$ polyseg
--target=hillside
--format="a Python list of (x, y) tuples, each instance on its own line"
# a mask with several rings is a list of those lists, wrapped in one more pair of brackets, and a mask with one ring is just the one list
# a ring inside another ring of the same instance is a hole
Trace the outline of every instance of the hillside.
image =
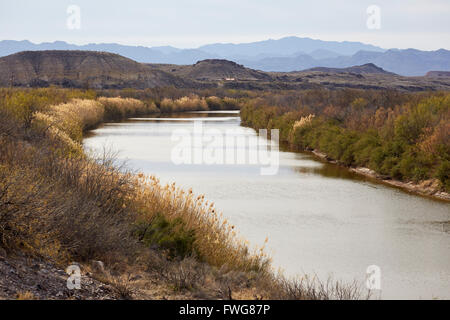
[(316, 71), (330, 73), (345, 73), (366, 74), (392, 74), (393, 76), (393, 73), (385, 71), (384, 69), (379, 67), (374, 64), (370, 63), (359, 66), (354, 66), (346, 68), (334, 68), (320, 67), (312, 68), (304, 71)]
[(334, 89), (344, 88), (371, 89), (381, 90), (386, 89), (395, 89), (403, 91), (447, 90), (450, 90), (450, 77), (434, 77), (430, 76), (424, 77), (405, 77), (387, 71), (373, 64), (366, 64), (364, 65), (354, 66), (346, 68), (335, 68), (321, 67), (293, 72), (269, 72), (275, 82), (280, 81), (294, 87), (296, 85), (302, 87), (312, 87), (316, 86)]
[(332, 68), (324, 67), (295, 72), (265, 72), (251, 69), (231, 61), (218, 59), (203, 60), (191, 65), (151, 64), (143, 64), (112, 53), (88, 51), (27, 51), (0, 58), (0, 86), (45, 87), (52, 85), (71, 88), (117, 89), (126, 88), (142, 89), (160, 87), (190, 88), (194, 89), (222, 87), (233, 89), (290, 89), (294, 90), (319, 88), (324, 87), (332, 89), (345, 88), (378, 89), (397, 89), (407, 91), (440, 90), (450, 90), (450, 77), (405, 77), (388, 72), (373, 64), (368, 64), (346, 68)]
[(39, 86), (44, 87), (52, 84), (67, 87), (117, 88), (131, 87), (140, 88), (146, 88), (166, 86), (172, 85), (182, 87), (186, 85), (184, 80), (160, 70), (153, 70), (144, 65), (113, 53), (85, 51), (26, 51), (0, 58), (0, 86)]
[[(270, 81), (271, 77), (267, 73), (247, 68), (234, 62), (221, 59), (206, 59), (198, 62), (192, 65), (186, 65), (182, 66), (174, 65), (166, 65), (159, 66), (163, 71), (170, 72), (177, 76), (191, 80), (204, 81), (238, 80), (245, 81), (258, 81), (263, 80)], [(158, 65), (153, 65), (154, 68), (158, 68)]]

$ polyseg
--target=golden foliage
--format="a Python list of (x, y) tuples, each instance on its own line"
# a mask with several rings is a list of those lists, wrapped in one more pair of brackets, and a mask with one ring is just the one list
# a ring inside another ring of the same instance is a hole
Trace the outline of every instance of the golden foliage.
[(111, 98), (105, 97), (101, 97), (97, 99), (104, 107), (105, 115), (108, 120), (119, 119), (123, 119), (127, 117), (151, 113), (158, 112), (156, 105), (152, 102), (146, 104), (139, 100), (131, 98), (125, 98), (115, 97)]
[(266, 268), (269, 263), (269, 259), (262, 248), (251, 253), (244, 239), (239, 238), (233, 226), (218, 212), (213, 203), (208, 203), (203, 195), (195, 196), (191, 189), (187, 192), (173, 184), (162, 186), (156, 177), (139, 174), (136, 178), (137, 189), (135, 195), (134, 204), (138, 206), (139, 220), (150, 221), (159, 213), (163, 213), (164, 217), (170, 221), (180, 218), (186, 228), (195, 232), (195, 247), (200, 257), (211, 265), (220, 267), (225, 266), (231, 269), (248, 271), (249, 270), (260, 270)]
[(301, 117), (300, 120), (295, 121), (293, 125), (293, 131), (294, 131), (300, 128), (305, 127), (311, 124), (313, 119), (314, 119), (315, 115), (313, 114), (311, 114), (305, 117)]
[[(6, 151), (2, 162), (15, 160), (22, 167), (8, 166), (4, 168), (0, 188), (6, 188), (10, 192), (3, 195), (7, 204), (9, 194), (15, 197), (12, 201), (23, 205), (8, 207), (4, 216), (4, 228), (0, 233), (14, 247), (14, 235), (23, 234), (16, 238), (30, 249), (44, 253), (43, 247), (51, 245), (53, 255), (60, 255), (68, 259), (68, 253), (88, 259), (93, 255), (98, 256), (115, 247), (130, 246), (136, 239), (124, 235), (134, 223), (151, 223), (157, 214), (162, 214), (167, 221), (181, 220), (185, 228), (193, 231), (195, 252), (204, 260), (214, 266), (237, 270), (262, 270), (268, 266), (269, 260), (262, 248), (251, 253), (245, 241), (239, 238), (234, 229), (203, 196), (195, 196), (191, 190), (187, 192), (173, 185), (162, 186), (156, 177), (140, 174), (135, 176), (120, 172), (108, 162), (99, 165), (84, 155), (81, 144), (83, 132), (97, 125), (109, 117), (124, 117), (149, 112), (149, 105), (131, 98), (100, 98), (96, 100), (73, 99), (59, 105), (50, 105), (32, 113), (32, 131), (44, 133), (48, 139), (40, 148), (18, 141), (1, 144)], [(208, 108), (205, 99), (193, 96), (170, 100), (171, 110), (195, 110)], [(45, 156), (38, 153), (50, 152)], [(11, 150), (11, 143), (17, 146)], [(11, 234), (4, 230), (14, 230)]]
[(160, 108), (161, 112), (169, 113), (171, 112), (194, 111), (208, 110), (208, 105), (205, 99), (201, 98), (196, 95), (191, 95), (190, 97), (186, 96), (175, 100), (167, 98), (163, 99), (160, 104)]

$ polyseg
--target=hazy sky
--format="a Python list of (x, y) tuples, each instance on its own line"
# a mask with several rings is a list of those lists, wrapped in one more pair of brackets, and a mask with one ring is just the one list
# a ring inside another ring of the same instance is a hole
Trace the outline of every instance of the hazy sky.
[[(29, 40), (35, 42), (43, 42), (61, 40), (78, 44), (108, 42), (148, 46), (169, 45), (186, 48), (199, 46), (206, 43), (225, 42), (239, 43), (293, 36), (309, 37), (326, 40), (349, 41), (359, 41), (373, 44), (386, 48), (416, 48), (426, 50), (442, 48), (450, 49), (450, 0), (269, 0), (131, 0), (125, 1), (105, 0), (0, 0), (0, 40)], [(367, 8), (371, 5), (377, 5), (381, 10), (381, 29), (368, 29), (367, 24)], [(81, 28), (72, 30), (67, 27), (67, 9), (69, 5), (77, 5), (81, 12)]]

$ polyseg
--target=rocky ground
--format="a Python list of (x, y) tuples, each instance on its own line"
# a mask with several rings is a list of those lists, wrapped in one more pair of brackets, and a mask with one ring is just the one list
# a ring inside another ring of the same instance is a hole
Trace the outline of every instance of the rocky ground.
[(439, 181), (436, 179), (431, 179), (423, 181), (416, 183), (411, 181), (405, 182), (393, 179), (386, 178), (378, 174), (374, 171), (370, 169), (362, 167), (356, 168), (350, 168), (351, 171), (377, 180), (389, 185), (394, 186), (419, 195), (428, 196), (437, 199), (443, 200), (450, 201), (450, 194), (441, 190), (440, 189)]
[[(247, 284), (248, 279), (244, 274), (240, 276), (225, 274), (218, 278), (200, 271), (202, 265), (190, 259), (177, 263), (168, 264), (164, 272), (157, 272), (134, 269), (119, 273), (110, 269), (100, 261), (93, 261), (89, 264), (70, 263), (79, 267), (81, 275), (80, 288), (69, 288), (67, 284), (69, 275), (66, 271), (68, 267), (21, 252), (8, 253), (0, 247), (0, 300), (112, 300), (123, 299), (146, 300), (174, 300), (197, 299), (253, 299), (257, 296), (253, 288)], [(188, 284), (190, 288), (179, 289), (179, 284)]]
[(0, 252), (0, 299), (77, 299), (90, 300), (117, 299), (119, 296), (112, 286), (96, 280), (87, 273), (81, 274), (81, 290), (67, 288), (67, 280), (69, 276), (63, 269), (49, 262), (36, 258), (31, 258), (24, 255), (6, 256), (5, 251)]

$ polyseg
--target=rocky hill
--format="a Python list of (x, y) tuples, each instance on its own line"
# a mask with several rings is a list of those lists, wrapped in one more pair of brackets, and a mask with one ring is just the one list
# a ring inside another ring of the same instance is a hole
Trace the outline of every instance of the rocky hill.
[(37, 86), (60, 85), (66, 87), (118, 88), (130, 87), (139, 88), (148, 88), (174, 85), (182, 88), (187, 85), (186, 81), (160, 70), (151, 69), (145, 65), (119, 55), (105, 52), (79, 51), (57, 51), (27, 51), (0, 58), (0, 86)]
[(343, 73), (366, 74), (392, 74), (393, 76), (393, 73), (386, 71), (382, 68), (379, 67), (372, 63), (362, 65), (358, 66), (354, 66), (346, 68), (334, 68), (320, 67), (312, 68), (304, 71), (315, 71), (331, 73)]
[(395, 89), (405, 91), (447, 90), (450, 90), (450, 77), (446, 77), (442, 76), (438, 77), (432, 75), (421, 77), (406, 77), (389, 72), (373, 64), (366, 64), (364, 65), (356, 66), (345, 68), (336, 68), (320, 67), (294, 72), (273, 72), (269, 73), (273, 78), (275, 82), (282, 82), (292, 88), (315, 88), (315, 86), (324, 87), (332, 89), (346, 88), (367, 89)]
[(264, 72), (259, 71), (247, 68), (234, 62), (221, 59), (206, 59), (198, 62), (192, 65), (185, 65), (181, 66), (177, 65), (166, 65), (162, 67), (164, 71), (169, 72), (180, 77), (200, 81), (222, 81), (220, 80), (229, 81), (235, 80), (246, 81), (259, 81), (263, 80), (267, 81), (271, 81), (271, 76)]

